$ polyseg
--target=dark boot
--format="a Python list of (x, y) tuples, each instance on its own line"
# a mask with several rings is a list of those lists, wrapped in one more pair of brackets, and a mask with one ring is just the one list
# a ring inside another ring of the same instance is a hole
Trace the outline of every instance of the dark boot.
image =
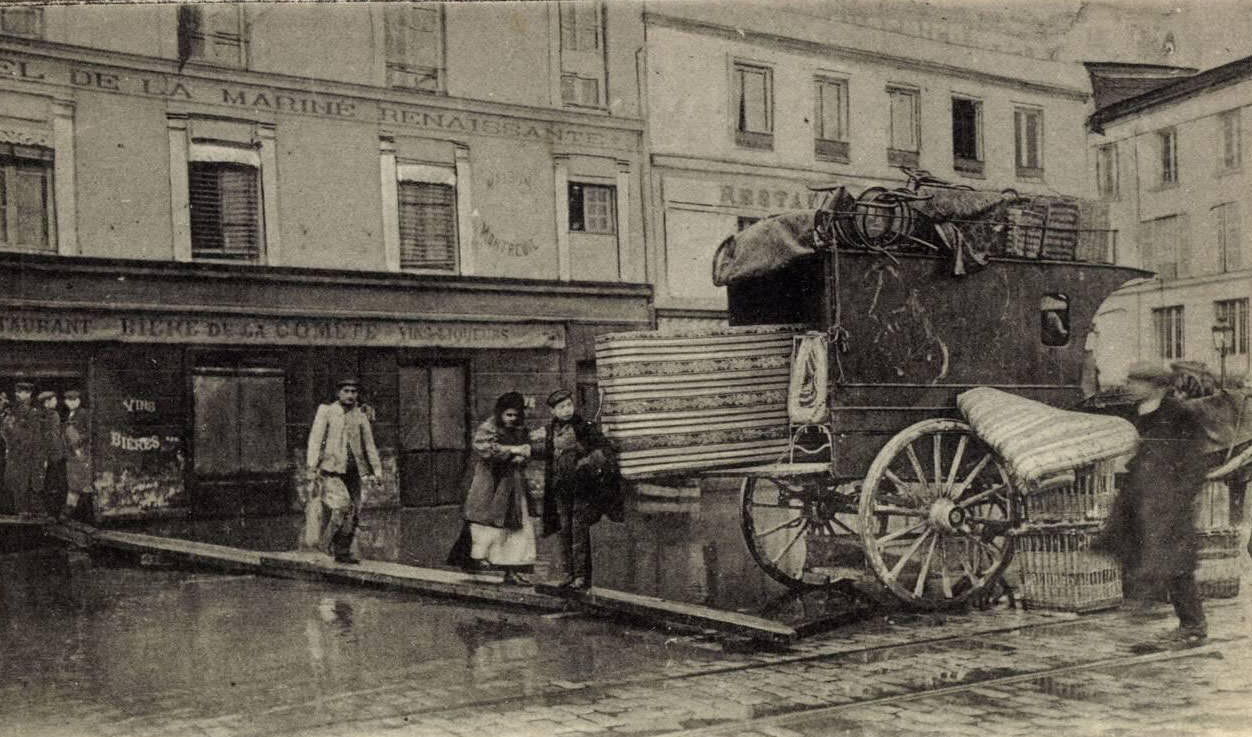
[(323, 528), (319, 544), (319, 550), (329, 556), (334, 557), (335, 553), (333, 542), (344, 522), (345, 514), (343, 510), (332, 510), (324, 528)]

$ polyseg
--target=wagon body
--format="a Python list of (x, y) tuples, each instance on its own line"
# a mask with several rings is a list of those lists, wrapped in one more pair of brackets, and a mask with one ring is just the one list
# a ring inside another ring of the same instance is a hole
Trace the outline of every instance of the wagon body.
[[(852, 249), (840, 250), (832, 265), (823, 265), (821, 255), (799, 260), (774, 273), (728, 285), (729, 320), (735, 326), (800, 323), (824, 330), (835, 323), (834, 306), (829, 303), (825, 281), (837, 269), (839, 325), (846, 333), (846, 346), (831, 363), (830, 423), (834, 431), (836, 475), (862, 477), (885, 440), (926, 417), (957, 417), (956, 395), (975, 386), (991, 386), (1058, 407), (1075, 407), (1082, 399), (1087, 336), (1100, 305), (1115, 289), (1147, 272), (1108, 264), (993, 258), (981, 271), (954, 278), (944, 257), (901, 253), (890, 256)], [(1056, 294), (1068, 298), (1067, 336), (1061, 345), (1045, 344), (1045, 310)]]

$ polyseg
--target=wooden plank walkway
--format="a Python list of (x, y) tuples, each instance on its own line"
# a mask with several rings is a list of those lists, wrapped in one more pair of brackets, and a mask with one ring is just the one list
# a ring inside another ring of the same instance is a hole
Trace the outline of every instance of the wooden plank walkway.
[(559, 612), (573, 606), (601, 614), (622, 614), (644, 619), (669, 622), (771, 641), (792, 641), (799, 636), (795, 629), (782, 623), (750, 615), (603, 588), (573, 591), (545, 585), (527, 586), (502, 585), (500, 573), (475, 574), (371, 560), (352, 565), (338, 563), (323, 554), (300, 552), (262, 552), (187, 540), (112, 530), (103, 530), (73, 522), (47, 525), (45, 534), (82, 547), (99, 547), (141, 554), (154, 554), (165, 559), (236, 572), (245, 571), (272, 577), (329, 581), (477, 602)]
[(535, 588), (542, 592), (564, 596), (579, 607), (601, 612), (625, 613), (632, 616), (715, 630), (753, 638), (782, 642), (789, 642), (799, 637), (796, 629), (779, 622), (738, 612), (715, 609), (700, 605), (666, 600), (655, 597), (596, 587), (583, 590), (573, 590), (541, 585)]
[(15, 515), (0, 515), (0, 527), (8, 526), (13, 527), (38, 527), (50, 524), (54, 520), (50, 517), (19, 517)]

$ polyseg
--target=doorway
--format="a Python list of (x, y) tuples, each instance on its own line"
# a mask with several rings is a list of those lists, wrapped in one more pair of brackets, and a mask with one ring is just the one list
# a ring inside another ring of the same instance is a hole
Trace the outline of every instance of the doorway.
[(400, 365), (398, 372), (399, 413), (397, 431), (398, 440), (400, 500), (405, 507), (426, 507), (460, 503), (463, 497), (468, 449), (468, 404), (466, 366), (460, 364)]

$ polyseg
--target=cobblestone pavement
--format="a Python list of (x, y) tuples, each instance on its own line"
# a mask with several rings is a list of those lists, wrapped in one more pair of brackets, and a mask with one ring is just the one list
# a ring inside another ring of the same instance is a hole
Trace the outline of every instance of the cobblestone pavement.
[[(322, 715), (332, 724), (285, 733), (305, 737), (375, 734), (397, 736), (607, 734), (642, 735), (689, 733), (722, 737), (769, 737), (833, 735), (1009, 734), (1198, 735), (1252, 733), (1252, 639), (1245, 601), (1210, 603), (1211, 641), (1203, 647), (1182, 651), (1163, 650), (1153, 639), (1174, 624), (1168, 607), (1159, 607), (1146, 622), (1121, 612), (1047, 622), (1037, 615), (997, 614), (1003, 625), (1022, 617), (1019, 629), (987, 628), (991, 620), (975, 614), (928, 627), (916, 621), (886, 626), (883, 631), (811, 643), (793, 652), (675, 670), (661, 679), (641, 677), (614, 684), (564, 684), (563, 691), (543, 691), (502, 702), (459, 706), (440, 702), (444, 695), (414, 683), (408, 693), (376, 706), (377, 719), (360, 704)], [(909, 636), (924, 629), (929, 639)]]

